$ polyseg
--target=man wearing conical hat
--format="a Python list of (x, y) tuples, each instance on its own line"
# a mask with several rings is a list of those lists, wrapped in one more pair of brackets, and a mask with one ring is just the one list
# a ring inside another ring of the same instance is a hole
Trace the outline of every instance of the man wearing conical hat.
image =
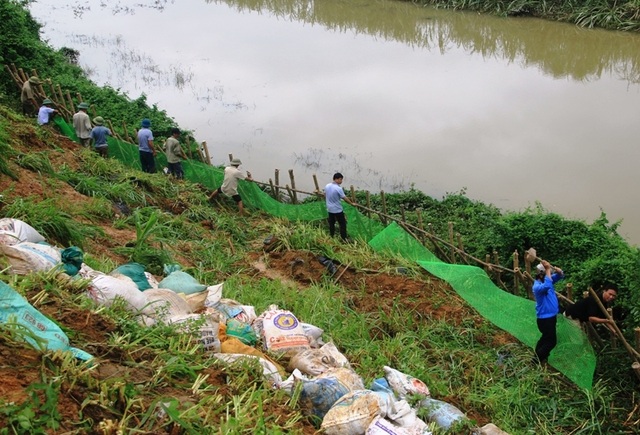
[(49, 124), (57, 112), (57, 111), (50, 106), (54, 105), (52, 101), (47, 98), (43, 102), (38, 112), (38, 125), (45, 125)]
[(222, 193), (232, 198), (238, 206), (239, 211), (241, 215), (244, 214), (244, 209), (242, 199), (238, 192), (238, 181), (241, 180), (253, 181), (251, 173), (247, 171), (246, 176), (243, 172), (239, 170), (239, 166), (243, 163), (235, 157), (225, 169), (223, 183), (221, 187), (216, 190), (209, 196), (209, 200), (212, 200)]
[(78, 105), (78, 112), (73, 115), (73, 126), (80, 143), (84, 147), (88, 147), (90, 143), (92, 126), (87, 110), (89, 108), (89, 104), (82, 102)]
[(94, 118), (93, 122), (96, 126), (91, 130), (90, 136), (93, 141), (95, 149), (101, 156), (107, 158), (108, 156), (108, 147), (107, 136), (111, 136), (112, 132), (107, 128), (103, 126), (104, 120), (100, 115)]
[(23, 114), (25, 116), (35, 116), (37, 112), (38, 105), (35, 98), (35, 86), (42, 84), (39, 78), (35, 76), (31, 76), (28, 80), (24, 82), (21, 92), (21, 98)]

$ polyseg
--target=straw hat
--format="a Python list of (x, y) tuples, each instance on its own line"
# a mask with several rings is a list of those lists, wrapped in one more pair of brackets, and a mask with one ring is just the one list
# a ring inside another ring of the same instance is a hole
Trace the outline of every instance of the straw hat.
[(230, 165), (233, 166), (240, 166), (242, 163), (240, 159), (236, 158), (235, 158), (231, 160)]
[(94, 124), (98, 125), (100, 126), (104, 124), (104, 120), (103, 117), (99, 116), (98, 116), (93, 119)]
[(35, 76), (31, 76), (28, 80), (28, 83), (37, 85), (42, 83), (40, 79), (39, 78)]

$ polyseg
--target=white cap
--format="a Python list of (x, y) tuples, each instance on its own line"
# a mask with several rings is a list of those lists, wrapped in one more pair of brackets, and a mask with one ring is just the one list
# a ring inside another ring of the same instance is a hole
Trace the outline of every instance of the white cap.
[(545, 270), (545, 268), (543, 264), (541, 263), (539, 263), (536, 267), (539, 272), (544, 272)]

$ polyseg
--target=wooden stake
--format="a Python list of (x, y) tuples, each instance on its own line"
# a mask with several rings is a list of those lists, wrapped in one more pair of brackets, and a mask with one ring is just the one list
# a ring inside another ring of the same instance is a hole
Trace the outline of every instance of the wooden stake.
[[(454, 237), (453, 222), (449, 220), (448, 224), (449, 236), (449, 241), (451, 248), (455, 246), (454, 243)], [(455, 250), (451, 249), (451, 253), (452, 263), (456, 265), (456, 261)]]
[[(193, 156), (191, 147), (190, 136), (188, 135), (186, 135), (185, 140), (190, 161), (191, 160), (193, 160)], [(125, 133), (126, 131), (126, 124), (125, 126)], [(127, 134), (128, 136), (128, 133)]]
[(635, 342), (635, 346), (637, 351), (638, 350), (640, 353), (640, 327), (636, 327), (634, 330)]
[(75, 106), (72, 99), (69, 91), (67, 89), (66, 94), (67, 100), (71, 109), (71, 110), (74, 114), (76, 111)]
[(287, 185), (285, 185), (285, 187), (289, 195), (291, 201), (292, 199), (293, 201), (293, 192), (292, 192), (290, 187)]
[(125, 137), (127, 142), (132, 143), (134, 143), (133, 140), (129, 134), (127, 126), (125, 121), (123, 119), (122, 122), (122, 126)]
[[(368, 191), (366, 191), (366, 200), (367, 208), (371, 209), (371, 203), (370, 192)], [(368, 218), (371, 218), (371, 214), (370, 211), (367, 211), (366, 214)]]
[(107, 120), (107, 122), (113, 135), (119, 140), (123, 142), (124, 142), (121, 136), (117, 133), (113, 127), (111, 120)]
[[(519, 255), (517, 250), (515, 250), (513, 254), (513, 266), (514, 270), (519, 270)], [(517, 274), (515, 274), (514, 277), (514, 289), (512, 293), (517, 294), (519, 286), (519, 278)]]
[(381, 215), (382, 219), (384, 225), (387, 225), (387, 221), (386, 217), (387, 213), (386, 200), (385, 196), (384, 191), (381, 191), (380, 193), (382, 209), (383, 209), (384, 216)]
[(270, 189), (271, 193), (274, 198), (275, 199), (279, 201), (279, 199), (277, 196), (276, 189), (273, 182), (271, 178), (269, 180)]
[(212, 163), (208, 148), (207, 142), (205, 141), (203, 141), (201, 145), (204, 152), (205, 158), (206, 156), (206, 162), (204, 162), (208, 165), (212, 165)]
[(275, 176), (274, 174), (275, 182), (275, 196), (277, 199), (280, 198), (279, 185), (280, 185), (279, 178), (279, 169), (275, 169)]
[(292, 169), (289, 169), (288, 171), (291, 183), (291, 189), (288, 189), (293, 196), (291, 197), (293, 205), (298, 203), (297, 198), (296, 190), (294, 173)]
[(316, 174), (314, 174), (312, 175), (313, 179), (316, 193), (319, 194), (320, 194), (320, 188)]

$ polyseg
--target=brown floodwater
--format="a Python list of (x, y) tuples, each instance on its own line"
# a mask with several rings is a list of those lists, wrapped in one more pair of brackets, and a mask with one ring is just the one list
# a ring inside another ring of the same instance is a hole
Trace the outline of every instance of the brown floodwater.
[(193, 130), (198, 140), (207, 141), (214, 165), (228, 161), (229, 154), (240, 158), (254, 177), (266, 181), (280, 168), (282, 184), (289, 182), (286, 171), (293, 168), (298, 189), (313, 190), (313, 173), (324, 186), (336, 170), (345, 174), (345, 187), (390, 192), (417, 188), (438, 199), (448, 192), (465, 191), (468, 197), (493, 204), (507, 211), (537, 206), (589, 222), (605, 211), (611, 223), (622, 219), (621, 234), (634, 244), (640, 243), (640, 208), (637, 164), (640, 160), (640, 35), (587, 29), (534, 19), (493, 17), (421, 7), (410, 3), (372, 0), (270, 1), (141, 0), (133, 6), (121, 1), (89, 0), (81, 3), (40, 0), (30, 5), (34, 17), (44, 24), (43, 35), (55, 47), (66, 46), (80, 50), (80, 64), (95, 82), (115, 87), (135, 99), (144, 92), (148, 102), (166, 110), (185, 129)]

